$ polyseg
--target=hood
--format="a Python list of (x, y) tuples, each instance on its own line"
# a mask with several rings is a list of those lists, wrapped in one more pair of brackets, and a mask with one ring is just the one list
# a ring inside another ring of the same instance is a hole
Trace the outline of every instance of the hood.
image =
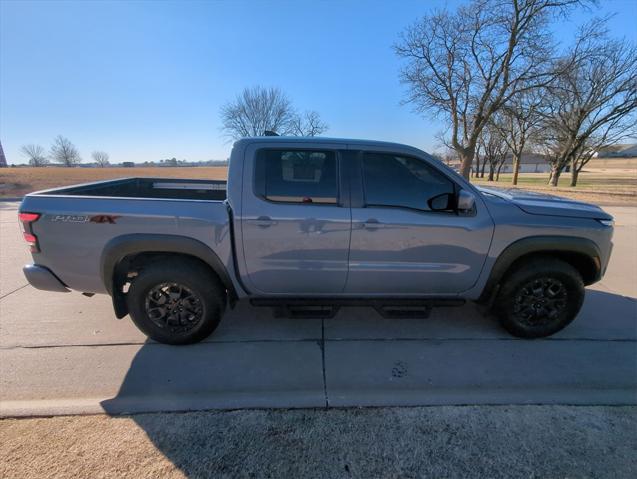
[(493, 195), (506, 200), (516, 205), (525, 212), (530, 214), (580, 218), (587, 218), (605, 220), (611, 220), (612, 216), (605, 212), (599, 207), (595, 205), (552, 195), (522, 190), (515, 188), (493, 188), (477, 187), (482, 194)]

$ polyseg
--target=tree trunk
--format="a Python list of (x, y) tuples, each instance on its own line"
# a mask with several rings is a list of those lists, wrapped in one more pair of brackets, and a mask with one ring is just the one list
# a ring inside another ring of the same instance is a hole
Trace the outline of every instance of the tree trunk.
[(500, 164), (497, 169), (495, 181), (498, 182), (499, 180), (500, 175), (502, 167), (503, 167), (503, 163), (500, 163)]
[(481, 169), (481, 173), (480, 177), (483, 178), (484, 178), (485, 171), (487, 160), (486, 162), (486, 158), (484, 158), (483, 161)]
[(577, 186), (578, 176), (579, 172), (575, 169), (572, 169), (571, 174), (571, 181), (570, 185), (571, 187), (575, 187)]
[(470, 177), (470, 173), (475, 153), (473, 149), (466, 148), (456, 152), (461, 160), (460, 173), (464, 178), (469, 179)]
[(513, 185), (517, 185), (520, 166), (521, 155), (514, 155), (513, 158), (513, 172), (512, 183)]
[(560, 168), (556, 166), (552, 166), (549, 181), (548, 183), (550, 186), (557, 187), (558, 185), (559, 178), (561, 173), (561, 169)]
[(493, 181), (494, 179), (495, 168), (494, 167), (491, 163), (489, 166), (489, 170), (488, 181)]
[(480, 166), (480, 159), (479, 154), (476, 154), (475, 157), (475, 171), (472, 171), (473, 174), (471, 175), (477, 178), (479, 176)]
[(572, 187), (576, 187), (578, 179), (579, 172), (577, 168), (576, 167), (575, 162), (572, 162), (571, 167), (571, 181), (570, 186)]

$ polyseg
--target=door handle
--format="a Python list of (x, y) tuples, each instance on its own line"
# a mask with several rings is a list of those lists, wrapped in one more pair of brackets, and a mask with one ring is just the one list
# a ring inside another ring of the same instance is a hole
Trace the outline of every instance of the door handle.
[(254, 220), (249, 220), (250, 223), (262, 228), (266, 228), (277, 224), (277, 222), (269, 217), (267, 216), (261, 216)]
[(384, 225), (377, 220), (375, 219), (368, 219), (368, 220), (362, 223), (362, 228), (365, 229), (372, 230), (379, 229), (384, 227)]

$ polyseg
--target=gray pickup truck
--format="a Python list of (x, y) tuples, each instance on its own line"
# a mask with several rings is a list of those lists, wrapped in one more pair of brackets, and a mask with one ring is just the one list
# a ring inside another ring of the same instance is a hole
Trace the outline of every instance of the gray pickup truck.
[(456, 305), (468, 300), (482, 302), (495, 312), (504, 328), (514, 335), (527, 338), (547, 336), (565, 327), (576, 317), (584, 298), (584, 287), (602, 279), (612, 250), (613, 218), (597, 206), (518, 190), (479, 189), (425, 152), (405, 145), (372, 141), (337, 139), (263, 137), (239, 140), (232, 149), (227, 181), (135, 178), (99, 182), (31, 193), (23, 199), (19, 215), (34, 262), (23, 269), (32, 286), (48, 291), (110, 294), (118, 319), (128, 314), (144, 333), (158, 342), (183, 345), (205, 339), (217, 326), (227, 306), (242, 298), (290, 316), (331, 316), (341, 306), (369, 304), (386, 316), (424, 315), (433, 306)]

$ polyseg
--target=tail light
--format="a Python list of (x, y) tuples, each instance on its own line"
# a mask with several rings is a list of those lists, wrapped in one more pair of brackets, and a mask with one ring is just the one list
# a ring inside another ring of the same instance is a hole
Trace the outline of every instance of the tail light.
[(32, 228), (32, 224), (39, 219), (40, 215), (39, 213), (28, 213), (19, 213), (19, 219), (22, 225), (23, 232), (23, 236), (25, 240), (29, 246), (31, 252), (39, 252), (39, 248), (37, 238), (33, 233)]

